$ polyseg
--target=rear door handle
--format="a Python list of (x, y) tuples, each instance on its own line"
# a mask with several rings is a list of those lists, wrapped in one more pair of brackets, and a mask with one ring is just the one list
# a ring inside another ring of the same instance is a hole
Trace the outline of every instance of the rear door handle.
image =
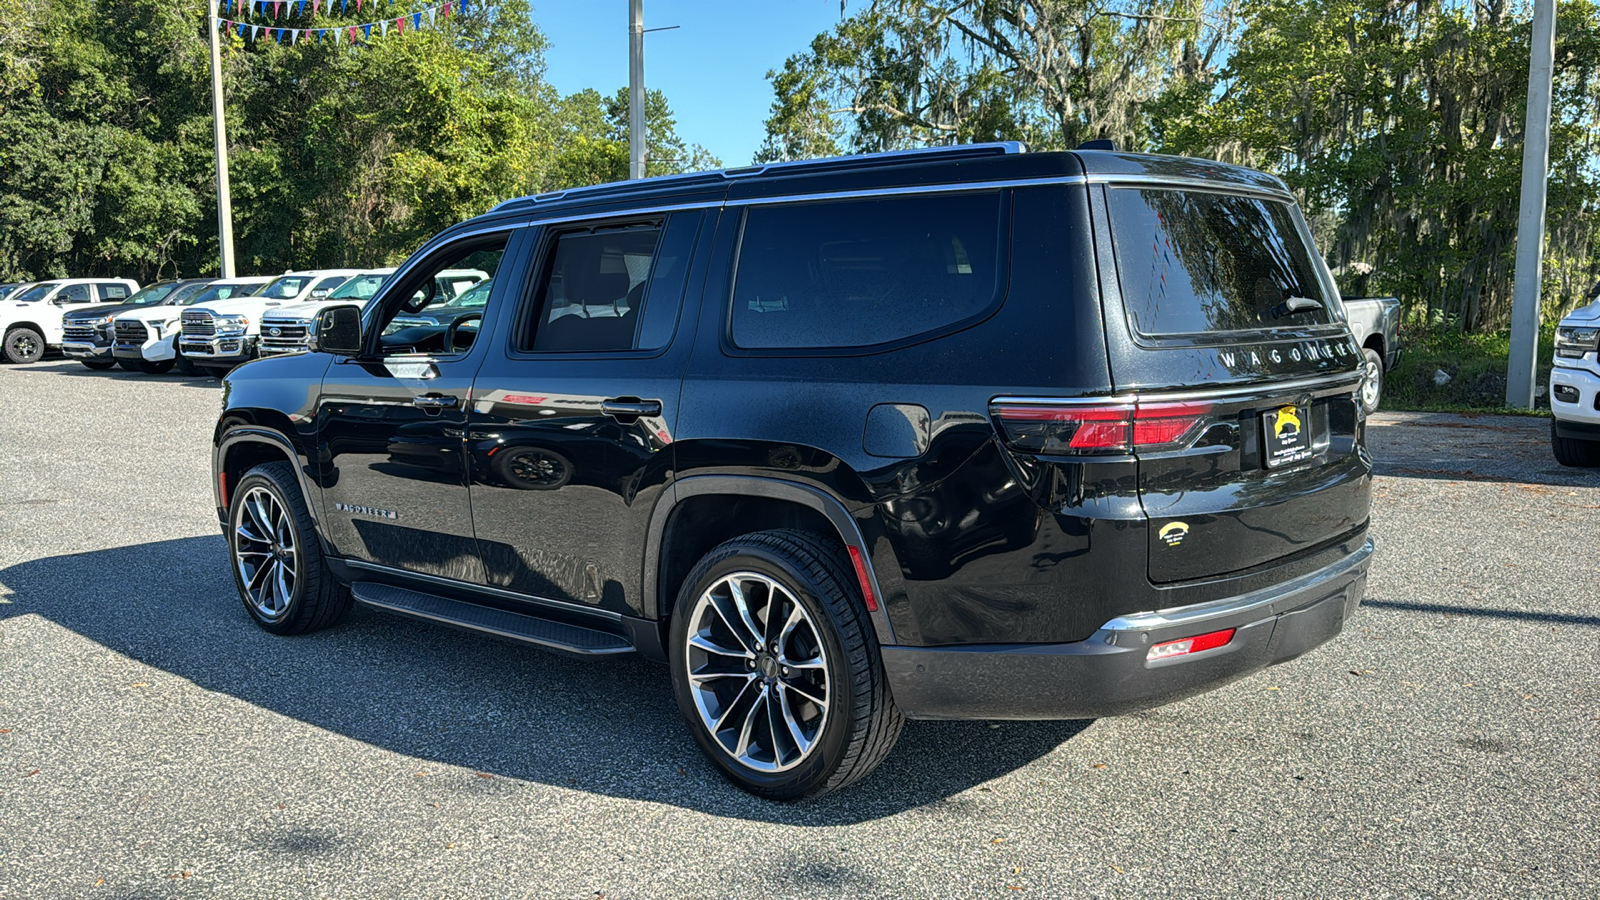
[(458, 397), (436, 394), (428, 394), (414, 397), (412, 403), (415, 407), (427, 410), (440, 410), (456, 406), (458, 402)]
[(646, 416), (659, 416), (663, 407), (659, 400), (641, 400), (634, 398), (614, 398), (601, 401), (601, 410), (604, 414), (620, 419), (626, 417), (634, 418)]

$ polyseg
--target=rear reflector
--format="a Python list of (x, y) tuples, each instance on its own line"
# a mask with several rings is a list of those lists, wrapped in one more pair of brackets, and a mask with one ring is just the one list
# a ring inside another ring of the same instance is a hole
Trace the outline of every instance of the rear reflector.
[(869, 611), (876, 612), (878, 607), (861, 551), (856, 546), (849, 546), (848, 551), (861, 589), (866, 606)]
[(991, 412), (1009, 443), (1021, 451), (1048, 454), (1079, 454), (1116, 453), (1177, 447), (1197, 433), (1211, 407), (1210, 403), (1164, 403), (1149, 401), (1095, 404), (1000, 399), (991, 404)]
[(1195, 653), (1227, 645), (1235, 634), (1236, 629), (1229, 629), (1182, 639), (1159, 643), (1152, 646), (1147, 655), (1147, 661), (1151, 661)]

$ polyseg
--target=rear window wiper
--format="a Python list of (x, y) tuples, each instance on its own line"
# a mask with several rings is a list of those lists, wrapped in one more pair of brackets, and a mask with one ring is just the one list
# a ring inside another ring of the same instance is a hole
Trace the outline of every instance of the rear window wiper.
[(1270, 310), (1274, 319), (1299, 313), (1323, 308), (1322, 303), (1316, 299), (1300, 296), (1289, 296)]

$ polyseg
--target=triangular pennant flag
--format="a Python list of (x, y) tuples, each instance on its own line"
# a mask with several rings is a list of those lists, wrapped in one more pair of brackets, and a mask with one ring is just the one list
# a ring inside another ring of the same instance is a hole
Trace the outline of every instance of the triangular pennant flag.
[(312, 0), (312, 12), (313, 16), (317, 15), (319, 6), (320, 0)]
[(251, 38), (253, 42), (259, 40), (261, 30), (261, 26), (252, 26), (252, 33)]
[(388, 21), (383, 19), (380, 23), (380, 36), (386, 36), (387, 32)]
[(430, 7), (426, 12), (427, 17), (430, 27), (434, 26), (435, 18), (436, 8)]
[(238, 25), (238, 31), (241, 38), (245, 37), (246, 26), (240, 22)]
[(444, 14), (446, 19), (450, 19), (453, 4), (450, 2), (446, 2), (443, 6)]
[(362, 4), (363, 0), (356, 0), (357, 4), (358, 14), (362, 8)]
[(370, 42), (370, 34), (372, 25), (369, 23), (362, 26), (365, 39)]
[(395, 23), (400, 34), (404, 34), (405, 22), (403, 17), (395, 19)]
[(468, 0), (459, 0), (459, 12), (464, 15), (468, 13)]
[(348, 30), (349, 42), (353, 44), (356, 42), (356, 26), (350, 26)]
[(300, 0), (296, 9), (296, 15), (302, 15), (304, 11), (305, 0)]
[(421, 13), (414, 13), (412, 17), (412, 27), (414, 31), (420, 28), (421, 20)]
[(347, 0), (340, 0), (341, 6), (341, 15), (345, 14), (347, 7)]
[(298, 42), (300, 35), (300, 31), (297, 29), (291, 29), (291, 37), (290, 41), (291, 45)]

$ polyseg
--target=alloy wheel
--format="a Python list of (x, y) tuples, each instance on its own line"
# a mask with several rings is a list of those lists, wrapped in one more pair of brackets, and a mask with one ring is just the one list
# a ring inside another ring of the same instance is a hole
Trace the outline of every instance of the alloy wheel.
[(826, 652), (812, 613), (784, 586), (768, 576), (743, 570), (721, 577), (699, 596), (690, 614), (684, 658), (690, 691), (704, 727), (718, 745), (736, 762), (757, 772), (774, 773), (789, 770), (806, 760), (818, 743), (828, 721), (831, 696)]
[(234, 551), (235, 563), (250, 604), (262, 618), (270, 621), (281, 618), (288, 610), (298, 577), (298, 554), (293, 527), (285, 504), (268, 487), (251, 487), (239, 501), (242, 508), (234, 528)]

